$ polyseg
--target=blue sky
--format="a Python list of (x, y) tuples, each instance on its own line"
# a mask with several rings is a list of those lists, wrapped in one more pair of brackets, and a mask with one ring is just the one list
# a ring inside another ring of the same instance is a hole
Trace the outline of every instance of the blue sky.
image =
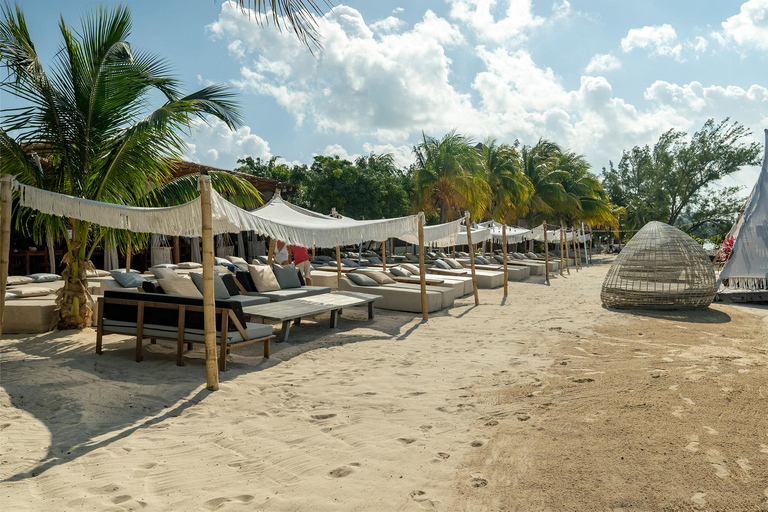
[[(211, 165), (232, 169), (240, 156), (279, 156), (291, 162), (310, 162), (314, 154), (360, 155), (373, 151), (394, 153), (397, 162), (405, 166), (422, 131), (437, 137), (454, 128), (479, 140), (492, 135), (501, 141), (531, 143), (544, 136), (585, 155), (597, 172), (633, 145), (653, 143), (663, 131), (673, 127), (693, 133), (709, 116), (719, 120), (729, 116), (753, 129), (755, 140), (762, 142), (762, 129), (768, 126), (768, 93), (765, 70), (768, 63), (768, 0), (681, 0), (671, 1), (583, 0), (437, 0), (385, 1), (353, 0), (338, 4), (320, 22), (325, 50), (315, 58), (290, 35), (259, 26), (227, 2), (208, 0), (129, 1), (134, 23), (131, 44), (165, 57), (190, 91), (212, 81), (227, 83), (238, 92), (246, 124), (234, 133), (218, 123), (198, 126), (189, 139), (188, 158)], [(95, 7), (117, 2), (25, 0), (22, 4), (38, 51), (50, 62), (60, 42), (57, 25), (60, 13), (69, 25), (78, 27), (80, 15)], [(725, 183), (752, 187), (758, 168), (747, 168)], [(15, 104), (11, 98), (1, 98), (4, 108)]]

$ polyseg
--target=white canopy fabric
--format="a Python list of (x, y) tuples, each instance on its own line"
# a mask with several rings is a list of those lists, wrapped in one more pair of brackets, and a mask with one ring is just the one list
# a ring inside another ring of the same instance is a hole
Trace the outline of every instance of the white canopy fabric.
[[(473, 245), (486, 241), (492, 238), (491, 228), (487, 227), (472, 227), (470, 231), (471, 231), (472, 241)], [(468, 245), (468, 242), (466, 230), (464, 230), (457, 235), (456, 240), (456, 245)]]
[[(531, 230), (524, 228), (520, 228), (507, 225), (506, 228), (506, 237), (507, 243), (518, 243), (528, 239), (532, 232)], [(501, 242), (503, 237), (502, 224), (497, 223), (494, 221), (488, 221), (480, 224), (480, 226), (491, 228), (491, 235), (494, 242)], [(473, 236), (473, 243), (474, 241), (474, 234)]]
[[(438, 247), (447, 247), (452, 245), (456, 245), (456, 238), (461, 231), (466, 228), (461, 223), (465, 220), (461, 217), (460, 219), (442, 224), (424, 227), (424, 241), (425, 245), (430, 245)], [(418, 244), (418, 233), (411, 235), (406, 235), (398, 238), (412, 244)]]
[(743, 214), (738, 220), (732, 231), (734, 238), (732, 253), (720, 272), (719, 280), (728, 279), (728, 288), (761, 289), (768, 289), (768, 128), (765, 132), (766, 143), (763, 164), (756, 184), (745, 206)]
[[(279, 195), (275, 195), (265, 206), (251, 212), (246, 211), (227, 201), (215, 191), (211, 189), (212, 225), (214, 234), (254, 231), (258, 234), (281, 240), (288, 244), (306, 247), (334, 247), (338, 245), (358, 244), (362, 240), (382, 241), (392, 237), (403, 238), (417, 233), (417, 215), (392, 219), (361, 221), (345, 218), (335, 218), (307, 210), (283, 201)], [(147, 208), (110, 204), (60, 194), (17, 183), (21, 204), (44, 213), (87, 221), (106, 227), (173, 236), (201, 237), (202, 225), (200, 198), (178, 206), (161, 208)]]
[[(573, 239), (573, 230), (563, 229), (557, 229), (555, 230), (547, 230), (547, 239), (548, 243), (559, 243), (561, 234), (561, 231), (565, 233), (566, 240), (571, 243)], [(529, 240), (532, 239), (536, 241), (543, 242), (544, 240), (544, 231), (542, 227), (538, 226), (531, 231), (531, 234), (527, 235), (525, 239)], [(580, 231), (576, 231), (577, 242), (581, 244), (591, 240), (591, 234), (580, 234)]]

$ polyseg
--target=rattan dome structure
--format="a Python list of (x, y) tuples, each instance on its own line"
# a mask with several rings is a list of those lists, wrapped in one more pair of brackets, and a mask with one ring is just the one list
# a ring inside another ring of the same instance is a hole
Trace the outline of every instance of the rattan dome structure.
[(705, 309), (713, 301), (717, 288), (714, 270), (709, 258), (701, 246), (683, 232), (665, 223), (653, 221), (647, 224), (627, 243), (610, 268), (602, 286), (601, 298), (605, 307), (623, 309)]

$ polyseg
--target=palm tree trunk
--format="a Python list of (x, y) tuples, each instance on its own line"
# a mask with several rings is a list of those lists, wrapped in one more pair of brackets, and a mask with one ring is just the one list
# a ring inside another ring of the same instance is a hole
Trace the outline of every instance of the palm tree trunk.
[(59, 329), (82, 329), (91, 325), (92, 309), (93, 302), (88, 290), (87, 278), (86, 273), (91, 265), (85, 258), (89, 229), (89, 223), (75, 220), (73, 228), (73, 240), (68, 244), (67, 265), (61, 275), (66, 284), (58, 292), (52, 325)]

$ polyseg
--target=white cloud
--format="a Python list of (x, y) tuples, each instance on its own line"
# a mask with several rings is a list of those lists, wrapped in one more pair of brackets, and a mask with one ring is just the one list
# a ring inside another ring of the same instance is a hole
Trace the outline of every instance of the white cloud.
[(680, 54), (683, 46), (679, 44), (672, 46), (678, 37), (675, 30), (670, 24), (665, 24), (660, 26), (647, 26), (637, 29), (630, 29), (626, 37), (621, 40), (621, 48), (626, 54), (636, 48), (644, 49), (655, 55), (664, 56), (669, 56), (680, 60)]
[(376, 154), (392, 154), (395, 166), (399, 168), (404, 168), (409, 166), (415, 161), (413, 153), (413, 146), (409, 145), (402, 145), (396, 146), (392, 144), (374, 144), (369, 142), (363, 143), (363, 150), (365, 154), (375, 153)]
[(718, 35), (721, 42), (732, 41), (739, 46), (747, 49), (768, 50), (768, 0), (749, 0), (741, 5), (739, 14), (732, 16), (722, 23), (723, 33)]
[(398, 14), (404, 12), (404, 8), (400, 7), (396, 7), (398, 8), (393, 9), (392, 13), (394, 14)]
[[(496, 0), (447, 0), (450, 4), (450, 16), (473, 28), (479, 40), (487, 42), (500, 44), (507, 43), (519, 43), (526, 40), (529, 31), (544, 24), (546, 20), (542, 17), (533, 15), (531, 7), (531, 0), (507, 0), (507, 7), (503, 17), (497, 20), (494, 14), (497, 2)], [(559, 5), (555, 4), (553, 10), (557, 14), (570, 12), (570, 4), (566, 1)]]
[(598, 54), (594, 55), (584, 70), (588, 73), (593, 73), (614, 70), (621, 67), (621, 63), (618, 58), (609, 53), (610, 54)]
[(343, 147), (339, 144), (333, 144), (325, 147), (321, 154), (325, 156), (337, 156), (343, 160), (347, 160), (354, 163), (356, 159), (362, 155), (355, 153), (351, 154)]
[(251, 133), (250, 127), (243, 126), (233, 131), (221, 120), (208, 116), (208, 123), (199, 119), (193, 121), (193, 128), (185, 155), (191, 161), (223, 168), (230, 169), (237, 166), (237, 159), (247, 156), (259, 157), (266, 161), (272, 156), (269, 145), (263, 138)]
[(393, 16), (390, 16), (386, 18), (375, 22), (371, 24), (371, 28), (376, 32), (385, 33), (390, 33), (398, 31), (406, 25), (404, 21), (400, 19)]
[(687, 45), (692, 48), (694, 52), (699, 53), (707, 52), (706, 51), (708, 47), (708, 42), (705, 38), (701, 36), (696, 36), (693, 42), (688, 42)]

